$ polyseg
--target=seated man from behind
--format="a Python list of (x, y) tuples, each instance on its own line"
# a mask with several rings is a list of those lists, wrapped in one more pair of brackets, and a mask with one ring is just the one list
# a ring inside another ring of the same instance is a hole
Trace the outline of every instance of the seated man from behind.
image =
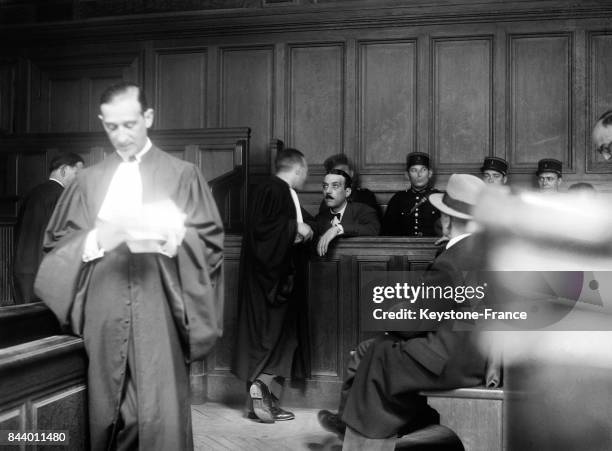
[(317, 252), (319, 256), (326, 255), (330, 242), (339, 236), (373, 236), (378, 235), (380, 228), (380, 223), (375, 211), (367, 205), (357, 202), (349, 202), (352, 191), (352, 179), (344, 170), (332, 169), (325, 177), (322, 186), (326, 208), (316, 216), (316, 231), (319, 235), (317, 246)]
[[(437, 412), (428, 406), (425, 397), (419, 395), (420, 390), (447, 389), (474, 386), (484, 381), (486, 361), (477, 348), (473, 331), (455, 330), (453, 319), (432, 324), (431, 331), (391, 332), (360, 344), (349, 363), (348, 376), (343, 385), (338, 415), (324, 410), (318, 413), (319, 422), (326, 429), (343, 436), (348, 425), (352, 430), (344, 445), (346, 449), (364, 449), (365, 441), (371, 439), (387, 439), (417, 430), (438, 421)], [(464, 286), (473, 284), (478, 271), (484, 268), (485, 254), (480, 237), (471, 233), (477, 228), (472, 220), (471, 211), (484, 184), (479, 178), (465, 174), (453, 174), (449, 180), (447, 193), (432, 194), (429, 201), (441, 211), (449, 232), (450, 239), (444, 252), (437, 257), (423, 277), (425, 285)], [(440, 311), (451, 310), (454, 303), (438, 299), (429, 299), (430, 305)]]
[[(379, 221), (382, 217), (382, 212), (380, 206), (377, 202), (375, 195), (370, 189), (359, 187), (359, 178), (352, 162), (345, 154), (337, 154), (329, 157), (325, 160), (324, 165), (326, 173), (328, 173), (333, 169), (338, 169), (347, 173), (352, 178), (352, 191), (348, 202), (358, 202), (369, 206), (376, 211)], [(326, 210), (327, 206), (324, 200), (320, 203), (319, 213), (320, 213)]]
[(390, 200), (382, 223), (382, 235), (395, 236), (426, 237), (441, 236), (441, 231), (439, 225), (440, 212), (428, 200), (429, 194), (441, 192), (430, 186), (433, 173), (430, 167), (430, 160), (427, 154), (419, 152), (413, 152), (407, 155), (407, 166), (406, 177), (410, 182), (410, 187), (404, 191), (397, 192)]

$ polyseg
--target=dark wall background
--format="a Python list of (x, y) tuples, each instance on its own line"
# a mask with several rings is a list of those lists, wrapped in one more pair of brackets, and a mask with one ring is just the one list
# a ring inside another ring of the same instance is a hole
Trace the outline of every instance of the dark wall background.
[[(342, 151), (355, 160), (364, 182), (385, 203), (394, 191), (404, 188), (405, 153), (415, 150), (429, 152), (442, 188), (453, 171), (476, 173), (484, 156), (497, 155), (510, 160), (513, 184), (528, 188), (534, 181), (534, 171), (538, 158), (555, 157), (564, 162), (566, 182), (589, 181), (602, 191), (612, 191), (611, 165), (604, 165), (590, 145), (590, 128), (598, 114), (612, 106), (612, 3), (603, 1), (260, 1), (229, 2), (229, 9), (218, 9), (221, 2), (200, 2), (210, 9), (186, 12), (155, 12), (164, 5), (178, 9), (198, 2), (113, 2), (126, 7), (114, 10), (141, 14), (6, 26), (0, 30), (0, 129), (5, 134), (98, 131), (97, 98), (107, 84), (126, 78), (143, 83), (157, 112), (156, 129), (247, 126), (252, 128), (251, 166), (257, 180), (269, 167), (270, 139), (281, 139), (305, 152), (314, 170), (303, 198), (311, 210), (319, 199), (319, 185), (325, 156)], [(46, 154), (8, 156), (0, 149), (3, 170), (0, 196), (19, 196), (45, 177)], [(79, 8), (97, 7), (107, 2), (87, 1), (70, 2), (73, 16)], [(126, 11), (128, 3), (143, 9)]]

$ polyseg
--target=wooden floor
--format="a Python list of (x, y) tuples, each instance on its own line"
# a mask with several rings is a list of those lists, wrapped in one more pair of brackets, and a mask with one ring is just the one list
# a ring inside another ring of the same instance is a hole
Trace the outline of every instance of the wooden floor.
[(201, 405), (193, 405), (192, 410), (194, 442), (196, 451), (221, 450), (247, 450), (251, 451), (262, 450), (313, 450), (340, 451), (343, 443), (334, 435), (321, 428), (316, 416), (318, 410), (314, 409), (296, 408), (289, 409), (295, 414), (296, 418), (290, 421), (277, 422), (273, 424), (264, 424), (245, 418), (243, 408), (213, 403), (209, 403)]

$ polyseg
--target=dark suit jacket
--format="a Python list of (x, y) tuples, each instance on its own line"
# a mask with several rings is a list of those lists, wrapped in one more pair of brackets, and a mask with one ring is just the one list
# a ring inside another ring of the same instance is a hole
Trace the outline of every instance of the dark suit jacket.
[[(367, 205), (356, 202), (348, 202), (340, 223), (344, 230), (343, 236), (378, 236), (380, 229), (380, 223), (376, 211)], [(333, 217), (329, 208), (320, 212), (316, 217), (316, 232), (320, 235), (324, 233), (331, 227), (331, 222)]]
[[(385, 438), (409, 432), (423, 426), (419, 421), (429, 413), (423, 398), (417, 394), (422, 390), (451, 389), (482, 384), (485, 372), (486, 360), (476, 346), (474, 331), (453, 330), (454, 321), (446, 320), (423, 332), (391, 333), (379, 337), (372, 342), (359, 364), (344, 410), (342, 418), (350, 427), (363, 435), (373, 438)], [(423, 277), (427, 279), (428, 285), (434, 280), (436, 284), (450, 286), (475, 285), (478, 269), (483, 269), (484, 253), (480, 239), (472, 235), (461, 240), (440, 255)], [(426, 306), (438, 311), (450, 310), (455, 301), (429, 299)]]
[(27, 194), (21, 206), (16, 227), (16, 244), (13, 270), (14, 274), (15, 303), (19, 304), (34, 301), (33, 287), (34, 277), (42, 260), (44, 235), (47, 225), (59, 198), (64, 189), (57, 181), (48, 180), (34, 188)]

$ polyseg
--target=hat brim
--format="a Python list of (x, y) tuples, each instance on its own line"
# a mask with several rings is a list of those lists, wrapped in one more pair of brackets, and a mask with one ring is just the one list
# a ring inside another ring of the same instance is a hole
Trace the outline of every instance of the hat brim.
[(540, 170), (536, 171), (536, 176), (538, 176), (542, 173), (549, 172), (557, 174), (560, 177), (562, 177), (562, 172), (552, 169), (543, 169), (545, 170)]
[(445, 193), (433, 193), (428, 198), (431, 204), (440, 211), (450, 216), (456, 217), (460, 219), (464, 219), (469, 220), (473, 218), (473, 216), (464, 213), (451, 208), (442, 202)]

